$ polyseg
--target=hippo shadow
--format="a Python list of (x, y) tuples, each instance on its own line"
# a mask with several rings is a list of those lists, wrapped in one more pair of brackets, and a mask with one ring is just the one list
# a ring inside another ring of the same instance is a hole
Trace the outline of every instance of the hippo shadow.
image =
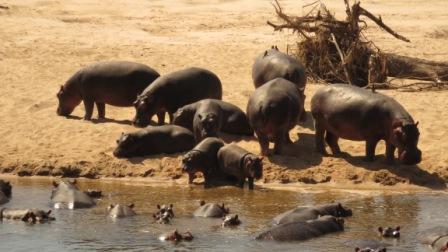
[[(92, 117), (91, 122), (95, 124), (108, 123), (115, 123), (125, 125), (132, 125), (132, 121), (130, 120), (118, 120), (110, 118), (100, 119), (93, 119)], [(65, 117), (68, 119), (73, 120), (83, 120), (83, 117), (71, 115)]]
[(257, 141), (257, 139), (254, 135), (250, 136), (246, 135), (238, 135), (225, 133), (221, 132), (218, 137), (226, 143), (228, 143), (240, 141)]
[[(375, 162), (367, 162), (364, 160), (365, 156), (353, 156), (349, 154), (344, 152), (340, 156), (353, 166), (360, 167), (372, 171), (379, 171), (385, 168), (390, 172), (395, 175), (402, 178), (409, 180), (409, 183), (415, 185), (425, 187), (431, 189), (442, 190), (448, 188), (443, 178), (436, 174), (432, 174), (420, 168), (420, 165), (385, 164), (385, 155), (375, 155)], [(385, 178), (385, 185), (389, 184), (387, 178)], [(376, 182), (381, 181), (380, 177)], [(395, 183), (395, 180), (390, 182)], [(377, 162), (382, 162), (380, 164)]]
[(314, 151), (314, 134), (306, 133), (299, 133), (299, 139), (295, 142), (291, 144), (285, 144), (283, 147), (283, 153), (280, 155), (272, 155), (268, 157), (269, 161), (274, 164), (290, 169), (299, 170), (319, 165), (323, 160), (321, 155)]
[(309, 111), (306, 111), (306, 120), (307, 121), (303, 122), (298, 121), (297, 125), (303, 128), (305, 128), (313, 131), (315, 130), (314, 125), (314, 121), (312, 115), (313, 114)]

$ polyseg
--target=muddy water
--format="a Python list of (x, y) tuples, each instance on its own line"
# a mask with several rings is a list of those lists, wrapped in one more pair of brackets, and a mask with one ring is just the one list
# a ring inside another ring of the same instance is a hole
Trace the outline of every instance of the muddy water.
[[(373, 192), (315, 191), (309, 193), (260, 189), (252, 192), (235, 188), (204, 189), (200, 187), (158, 186), (139, 185), (135, 183), (110, 181), (78, 181), (81, 189), (94, 188), (101, 189), (105, 197), (98, 201), (97, 207), (91, 209), (71, 210), (54, 210), (56, 221), (50, 224), (28, 225), (18, 221), (3, 221), (0, 225), (0, 251), (85, 251), (89, 250), (112, 251), (162, 251), (166, 250), (189, 251), (354, 251), (348, 244), (352, 241), (362, 239), (379, 239), (375, 232), (378, 226), (398, 225), (402, 227), (402, 237), (398, 240), (388, 239), (382, 240), (391, 245), (388, 251), (428, 251), (415, 240), (416, 232), (437, 225), (448, 225), (447, 211), (448, 207), (448, 195), (441, 193), (382, 194)], [(309, 205), (326, 203), (334, 201), (344, 202), (354, 211), (354, 216), (346, 220), (346, 231), (303, 242), (289, 243), (262, 242), (253, 240), (253, 236), (268, 226), (271, 218), (277, 214), (299, 205)], [(1, 207), (16, 208), (41, 208), (48, 209), (50, 206), (51, 180), (19, 179), (9, 179), (13, 184), (13, 197), (10, 202)], [(239, 227), (231, 229), (220, 228), (220, 220), (193, 218), (191, 214), (197, 206), (200, 199), (210, 202), (225, 202), (233, 213), (238, 213), (243, 223)], [(136, 205), (137, 216), (125, 219), (113, 220), (106, 216), (106, 206), (111, 203), (132, 203)], [(153, 223), (151, 215), (158, 203), (173, 203), (176, 217), (171, 225), (164, 225)], [(176, 229), (181, 231), (190, 230), (196, 238), (191, 242), (174, 243), (161, 241), (157, 238), (165, 232)]]

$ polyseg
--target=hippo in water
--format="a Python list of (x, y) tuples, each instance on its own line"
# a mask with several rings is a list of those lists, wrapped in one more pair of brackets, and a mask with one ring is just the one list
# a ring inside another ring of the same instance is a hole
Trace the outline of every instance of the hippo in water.
[(397, 228), (387, 227), (386, 228), (380, 227), (379, 226), (378, 231), (381, 237), (390, 238), (399, 238), (400, 236), (400, 226), (395, 227)]
[(81, 208), (85, 208), (94, 207), (95, 203), (92, 198), (83, 192), (79, 190), (76, 186), (76, 179), (72, 182), (61, 180), (59, 183), (53, 182), (53, 188), (51, 197), (51, 201), (55, 209), (66, 208), (70, 209)]
[(104, 195), (102, 195), (102, 191), (101, 190), (89, 189), (86, 191), (83, 192), (89, 196), (89, 197), (94, 198), (100, 198)]
[(153, 218), (155, 219), (157, 223), (164, 224), (168, 224), (172, 218), (174, 218), (173, 204), (168, 205), (164, 205), (160, 206), (158, 203), (157, 208), (157, 212), (153, 214)]
[(223, 221), (221, 225), (223, 227), (228, 227), (237, 226), (241, 224), (241, 221), (239, 219), (237, 214), (235, 215), (228, 215), (224, 217), (223, 216)]
[(78, 71), (62, 86), (57, 94), (59, 102), (57, 110), (57, 114), (61, 116), (67, 116), (83, 101), (85, 108), (84, 120), (90, 120), (94, 109), (94, 104), (96, 104), (98, 112), (98, 119), (105, 119), (105, 104), (116, 106), (125, 107), (132, 106), (138, 95), (160, 75), (157, 72), (146, 65), (132, 62), (122, 61), (105, 61), (92, 64)]
[(121, 137), (117, 140), (117, 146), (113, 153), (116, 158), (128, 158), (138, 156), (161, 154), (167, 154), (187, 151), (194, 147), (194, 137), (191, 131), (182, 127), (175, 125), (163, 125), (161, 126), (147, 126), (147, 127), (131, 133), (122, 133)]
[(36, 209), (0, 209), (0, 220), (4, 219), (19, 220), (29, 223), (35, 224), (36, 223), (42, 223), (55, 220), (55, 218), (51, 216), (50, 215), (52, 211), (51, 210), (47, 211)]
[(175, 242), (186, 241), (190, 241), (194, 238), (192, 234), (188, 231), (184, 233), (181, 233), (176, 230), (173, 231), (165, 234), (160, 237), (160, 240), (165, 241), (171, 241)]
[(223, 205), (219, 205), (215, 203), (206, 203), (203, 201), (200, 202), (200, 207), (194, 211), (193, 215), (196, 217), (218, 218), (220, 218), (226, 216), (229, 212), (229, 208), (225, 207), (224, 203), (221, 204)]
[(419, 241), (423, 244), (427, 245), (433, 250), (431, 251), (440, 252), (448, 252), (448, 227), (438, 226), (426, 230), (419, 233), (417, 237)]
[(122, 218), (136, 215), (135, 211), (133, 210), (134, 208), (134, 204), (125, 205), (121, 204), (115, 204), (117, 205), (110, 204), (107, 209), (107, 211), (110, 217), (115, 218)]
[(9, 198), (0, 190), (0, 205), (4, 204), (8, 202), (9, 202)]
[(253, 191), (254, 185), (254, 179), (259, 180), (262, 176), (263, 172), (263, 168), (262, 157), (259, 157), (242, 148), (235, 144), (231, 144), (223, 147), (219, 150), (217, 155), (218, 159), (219, 168), (223, 173), (237, 178), (239, 187), (243, 188), (247, 177), (248, 185), (249, 189)]
[(290, 81), (280, 78), (276, 78), (263, 85), (255, 90), (250, 97), (247, 107), (247, 114), (249, 121), (257, 136), (261, 149), (262, 155), (268, 155), (269, 141), (274, 141), (275, 144), (274, 149), (274, 154), (281, 154), (283, 142), (292, 143), (288, 132), (296, 125), (297, 120), (304, 111), (303, 106), (303, 101), (296, 91), (296, 86)]
[(324, 235), (325, 234), (344, 230), (344, 220), (333, 216), (326, 215), (314, 220), (292, 222), (275, 226), (264, 232), (260, 234), (255, 238), (258, 240), (263, 240), (286, 241), (300, 241)]
[(328, 204), (320, 205), (312, 207), (306, 206), (298, 207), (294, 209), (285, 212), (276, 216), (273, 220), (273, 224), (277, 225), (291, 222), (300, 221), (304, 221), (316, 219), (320, 216), (327, 215), (338, 217), (345, 217), (352, 216), (352, 210), (347, 208), (343, 206), (339, 203), (334, 203), (332, 204)]
[(355, 252), (386, 252), (387, 250), (386, 246), (390, 246), (390, 244), (386, 244), (382, 242), (375, 240), (364, 239), (360, 240), (354, 239), (356, 240), (351, 239), (344, 244), (354, 249)]
[(417, 147), (420, 133), (415, 122), (409, 113), (396, 101), (392, 98), (385, 95), (361, 88), (349, 85), (341, 84), (333, 84), (322, 88), (317, 91), (313, 97), (311, 103), (311, 111), (315, 121), (315, 127), (316, 133), (315, 138), (316, 150), (326, 156), (324, 138), (335, 156), (341, 152), (338, 143), (338, 139), (342, 138), (357, 141), (366, 141), (366, 161), (373, 161), (375, 156), (375, 150), (377, 143), (381, 140), (385, 140), (386, 144), (386, 158), (389, 163), (393, 163), (395, 149), (398, 149), (398, 157), (401, 162), (405, 164), (410, 165), (418, 164), (421, 160), (421, 152)]
[(199, 111), (212, 110), (211, 112), (217, 115), (221, 115), (220, 130), (221, 131), (229, 134), (253, 136), (253, 130), (249, 124), (246, 114), (238, 107), (230, 103), (215, 99), (204, 99), (197, 102), (183, 106), (174, 113), (173, 124), (175, 124), (189, 129), (193, 131), (197, 126), (194, 122), (194, 119), (198, 118), (200, 114)]
[(224, 146), (224, 142), (218, 138), (212, 137), (208, 137), (203, 140), (199, 143), (191, 150), (185, 154), (182, 158), (182, 171), (188, 173), (189, 177), (189, 184), (192, 184), (195, 177), (195, 173), (199, 172), (203, 173), (204, 181), (204, 186), (208, 185), (210, 181), (210, 176), (213, 176), (213, 174), (218, 168), (218, 163), (217, 154), (220, 148)]
[(181, 107), (186, 105), (207, 98), (222, 99), (222, 89), (221, 82), (215, 74), (207, 70), (199, 68), (188, 68), (162, 76), (155, 81), (147, 88), (141, 94), (134, 103), (136, 114), (133, 123), (139, 127), (148, 126), (153, 115), (157, 115), (159, 124), (163, 124), (165, 120), (165, 113), (169, 113), (170, 123), (173, 121), (173, 114)]
[(3, 194), (7, 197), (11, 197), (12, 191), (12, 187), (9, 181), (5, 181), (0, 179), (0, 191), (4, 193)]

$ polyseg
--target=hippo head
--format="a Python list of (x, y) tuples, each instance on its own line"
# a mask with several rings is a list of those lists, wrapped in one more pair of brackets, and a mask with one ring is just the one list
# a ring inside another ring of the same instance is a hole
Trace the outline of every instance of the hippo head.
[(10, 197), (11, 197), (12, 191), (12, 187), (9, 181), (6, 182), (2, 180), (0, 180), (0, 191), (2, 191), (5, 196)]
[(214, 113), (209, 113), (205, 115), (199, 114), (198, 113), (198, 118), (200, 122), (201, 127), (200, 134), (202, 138), (211, 137), (216, 137), (220, 128), (220, 119), (218, 115)]
[(243, 161), (244, 169), (248, 175), (245, 176), (249, 177), (257, 179), (257, 180), (261, 178), (263, 173), (263, 162), (262, 164), (263, 157), (260, 157), (253, 155), (250, 154), (245, 156)]
[(399, 238), (400, 236), (400, 226), (397, 226), (395, 229), (391, 227), (384, 228), (380, 227), (378, 229), (379, 234), (383, 237), (392, 238)]
[(155, 99), (151, 98), (154, 96), (146, 97), (139, 96), (135, 102), (133, 104), (135, 108), (136, 112), (135, 116), (133, 120), (133, 125), (137, 126), (138, 127), (144, 127), (149, 125), (152, 117), (156, 114), (156, 104)]
[(224, 217), (223, 216), (223, 221), (221, 225), (223, 227), (236, 226), (241, 224), (241, 221), (239, 219), (237, 214), (233, 215), (228, 215)]
[[(111, 212), (114, 208), (118, 208), (123, 206), (123, 205), (118, 204), (114, 205), (115, 204), (110, 204), (107, 208), (107, 212)], [(124, 205), (125, 206), (123, 207), (127, 207), (131, 209), (132, 209), (136, 206), (133, 203), (132, 204)]]
[(355, 250), (355, 252), (387, 252), (387, 249), (386, 248), (374, 249), (368, 248), (370, 247), (362, 248), (362, 249), (358, 247), (356, 247)]
[(59, 92), (57, 93), (57, 97), (59, 102), (57, 110), (57, 115), (62, 116), (67, 116), (71, 114), (77, 105), (79, 105), (81, 101), (81, 99), (80, 95), (75, 92), (71, 92), (66, 88), (63, 86), (61, 86)]
[(335, 213), (334, 213), (335, 215), (333, 216), (342, 217), (347, 217), (352, 216), (352, 210), (347, 208), (344, 208), (341, 203), (338, 203), (335, 209)]
[(183, 240), (187, 241), (191, 241), (193, 238), (192, 234), (188, 231), (182, 234), (180, 233), (176, 230), (173, 231), (163, 236), (163, 240), (170, 241), (178, 242)]
[(391, 141), (394, 146), (398, 149), (398, 157), (401, 162), (407, 165), (412, 165), (417, 164), (421, 161), (421, 157), (422, 153), (417, 147), (418, 142), (420, 133), (417, 127), (419, 122), (415, 123), (404, 124), (400, 121), (398, 121), (393, 124), (393, 132)]
[(132, 134), (126, 133), (127, 134), (123, 133), (122, 134), (118, 140), (116, 140), (117, 146), (113, 153), (114, 156), (118, 158), (124, 158), (129, 157), (131, 153), (135, 153), (135, 151), (139, 148), (138, 141), (136, 141), (136, 137)]
[(158, 211), (157, 212), (153, 214), (153, 218), (159, 223), (161, 223), (166, 224), (170, 222), (170, 218), (171, 220), (174, 216), (173, 208), (173, 204), (168, 205), (170, 206), (162, 205), (161, 207), (158, 203), (157, 207)]
[(46, 212), (42, 210), (30, 210), (23, 216), (21, 220), (23, 221), (31, 224), (42, 223), (55, 220), (55, 218), (51, 216), (50, 215), (52, 211), (50, 210)]
[(185, 154), (182, 158), (182, 165), (181, 167), (183, 172), (190, 173), (188, 174), (199, 172), (197, 171), (202, 171), (202, 165), (204, 164), (203, 159), (204, 156), (202, 152), (194, 150), (192, 150)]

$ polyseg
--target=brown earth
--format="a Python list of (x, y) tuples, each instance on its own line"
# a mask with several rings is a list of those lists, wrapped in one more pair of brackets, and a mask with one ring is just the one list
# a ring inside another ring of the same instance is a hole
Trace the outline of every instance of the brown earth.
[[(294, 35), (285, 33), (274, 33), (265, 20), (276, 20), (270, 1), (234, 0), (182, 0), (138, 1), (113, 0), (109, 1), (79, 0), (72, 1), (3, 0), (0, 4), (0, 138), (3, 143), (0, 149), (0, 172), (16, 174), (21, 176), (34, 175), (101, 177), (141, 177), (187, 179), (180, 171), (178, 155), (118, 160), (111, 155), (120, 132), (136, 130), (128, 123), (134, 113), (134, 108), (118, 108), (106, 106), (108, 122), (96, 123), (80, 120), (85, 110), (80, 105), (73, 113), (79, 119), (72, 119), (56, 116), (56, 91), (76, 70), (92, 62), (103, 60), (129, 60), (147, 64), (163, 74), (190, 66), (204, 67), (218, 74), (223, 83), (225, 100), (244, 108), (253, 89), (250, 72), (254, 57), (275, 43), (282, 50), (296, 39)], [(364, 146), (362, 142), (341, 141), (341, 149), (351, 154), (341, 158), (322, 157), (313, 151), (313, 132), (311, 119), (291, 132), (295, 144), (286, 148), (286, 156), (274, 156), (265, 161), (265, 177), (259, 184), (275, 182), (285, 183), (300, 182), (309, 184), (320, 183), (339, 185), (376, 183), (380, 185), (410, 184), (440, 189), (448, 180), (448, 134), (445, 124), (448, 118), (448, 93), (435, 91), (415, 93), (380, 91), (392, 96), (402, 103), (420, 124), (421, 138), (419, 146), (423, 152), (423, 162), (417, 166), (389, 166), (384, 163), (384, 143), (377, 148), (378, 160), (372, 164), (363, 162)], [(412, 43), (401, 42), (371, 25), (367, 35), (386, 51), (433, 60), (448, 60), (448, 10), (444, 1), (428, 0), (373, 0), (363, 2), (363, 6), (372, 12), (381, 15), (383, 20), (398, 32), (411, 39)], [(280, 1), (289, 12), (303, 14), (302, 6), (310, 1)], [(343, 1), (332, 1), (327, 6), (342, 17), (344, 13)], [(237, 143), (256, 153), (260, 150), (255, 140), (242, 140)], [(307, 109), (311, 95), (321, 86), (310, 83), (307, 88)]]

